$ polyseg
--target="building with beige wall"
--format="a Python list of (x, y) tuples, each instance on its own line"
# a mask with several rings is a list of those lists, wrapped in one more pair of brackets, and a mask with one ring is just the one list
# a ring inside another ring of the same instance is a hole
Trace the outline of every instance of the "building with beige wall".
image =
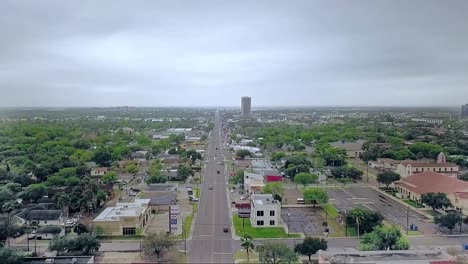
[(115, 207), (109, 207), (107, 208), (93, 220), (92, 224), (93, 228), (98, 228), (102, 231), (103, 235), (136, 235), (140, 230), (142, 231), (149, 221), (151, 211), (149, 207), (150, 199), (137, 199), (132, 203), (117, 203)]
[(331, 146), (345, 150), (349, 158), (360, 158), (364, 152), (363, 147), (363, 145), (364, 141), (348, 142), (347, 142), (343, 140), (343, 141), (334, 142), (330, 144)]
[(250, 220), (252, 227), (260, 228), (263, 227), (276, 227), (281, 226), (281, 203), (277, 200), (275, 200), (271, 194), (252, 194), (251, 197), (251, 209)]
[(396, 172), (403, 178), (410, 176), (414, 174), (420, 173), (428, 171), (444, 174), (450, 177), (457, 178), (460, 172), (458, 165), (453, 163), (432, 163), (412, 161), (403, 161), (397, 165)]
[(445, 193), (456, 210), (463, 209), (463, 214), (468, 215), (468, 182), (463, 181), (443, 174), (430, 171), (420, 172), (402, 179), (394, 183), (394, 184), (399, 196), (419, 202), (421, 202), (421, 196), (426, 193), (436, 193), (438, 192)]

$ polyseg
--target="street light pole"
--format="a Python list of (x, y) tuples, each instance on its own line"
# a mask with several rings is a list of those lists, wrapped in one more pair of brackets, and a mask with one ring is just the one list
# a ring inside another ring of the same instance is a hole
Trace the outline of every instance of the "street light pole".
[(359, 219), (357, 216), (356, 218), (357, 232), (358, 240), (360, 240), (360, 231), (359, 226), (360, 222), (359, 224)]
[(288, 239), (290, 236), (290, 215), (292, 214), (289, 213), (287, 214), (288, 218)]

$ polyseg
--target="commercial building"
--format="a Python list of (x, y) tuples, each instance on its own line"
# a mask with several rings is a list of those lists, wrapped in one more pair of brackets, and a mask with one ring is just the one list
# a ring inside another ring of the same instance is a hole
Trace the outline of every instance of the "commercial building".
[(249, 194), (260, 193), (265, 186), (265, 181), (263, 175), (246, 171), (244, 171), (244, 188)]
[(149, 207), (150, 199), (137, 199), (132, 203), (117, 203), (115, 207), (109, 207), (107, 208), (93, 220), (92, 224), (94, 228), (100, 228), (104, 235), (136, 235), (140, 229), (142, 231), (147, 224), (151, 213)]
[(464, 104), (466, 105), (462, 105), (461, 108), (461, 119), (468, 119), (468, 104)]
[(246, 117), (250, 116), (251, 112), (251, 97), (250, 97), (245, 96), (241, 98), (241, 114)]
[(418, 173), (402, 179), (394, 183), (399, 196), (402, 198), (407, 198), (421, 203), (421, 196), (426, 193), (436, 193), (438, 192), (445, 193), (455, 209), (462, 209), (464, 214), (468, 214), (468, 182), (463, 181), (443, 174), (430, 171), (427, 171)]
[(446, 162), (445, 153), (440, 153), (438, 157), (437, 162), (423, 162), (410, 160), (406, 160), (399, 163), (396, 168), (396, 172), (403, 178), (419, 173), (427, 171), (435, 172), (439, 173), (444, 174), (451, 177), (457, 178), (460, 172), (459, 166), (457, 164)]
[(259, 227), (257, 228), (266, 227), (276, 227), (280, 226), (281, 212), (281, 203), (277, 200), (275, 200), (271, 194), (251, 194), (251, 209), (250, 220), (252, 227)]

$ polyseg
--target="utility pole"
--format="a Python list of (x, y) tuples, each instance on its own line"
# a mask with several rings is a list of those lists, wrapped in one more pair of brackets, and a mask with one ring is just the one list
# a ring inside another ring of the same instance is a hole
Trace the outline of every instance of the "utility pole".
[(407, 208), (406, 221), (406, 233), (408, 236), (409, 232), (409, 209), (410, 211), (409, 204)]
[(367, 166), (367, 184), (369, 181), (369, 164), (370, 163), (366, 162)]
[(345, 219), (344, 217), (345, 225), (345, 236), (347, 237), (348, 236), (348, 232), (347, 217), (347, 212), (345, 208)]
[(187, 254), (187, 241), (186, 236), (187, 238), (186, 229), (184, 227), (184, 219), (182, 216), (182, 227), (183, 231), (184, 241), (185, 254)]
[(462, 214), (463, 207), (459, 209), (460, 211), (460, 234), (462, 234), (463, 230), (462, 231), (463, 219), (463, 212)]
[(358, 240), (360, 240), (360, 231), (359, 227), (360, 223), (359, 224), (359, 219), (360, 218), (356, 217), (356, 221), (357, 231)]

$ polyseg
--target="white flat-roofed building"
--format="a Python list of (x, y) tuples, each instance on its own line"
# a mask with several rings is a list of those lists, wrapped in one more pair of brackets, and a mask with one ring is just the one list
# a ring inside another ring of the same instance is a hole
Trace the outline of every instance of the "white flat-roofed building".
[(115, 207), (108, 207), (94, 219), (92, 224), (95, 229), (99, 227), (104, 235), (135, 235), (143, 230), (143, 229), (148, 223), (150, 215), (150, 208), (149, 210), (150, 199), (137, 199), (132, 203), (117, 203)]
[(275, 200), (271, 194), (252, 194), (251, 197), (251, 212), (250, 219), (252, 227), (259, 227), (257, 228), (266, 227), (276, 227), (281, 226), (280, 219), (281, 221), (281, 203), (277, 200)]

